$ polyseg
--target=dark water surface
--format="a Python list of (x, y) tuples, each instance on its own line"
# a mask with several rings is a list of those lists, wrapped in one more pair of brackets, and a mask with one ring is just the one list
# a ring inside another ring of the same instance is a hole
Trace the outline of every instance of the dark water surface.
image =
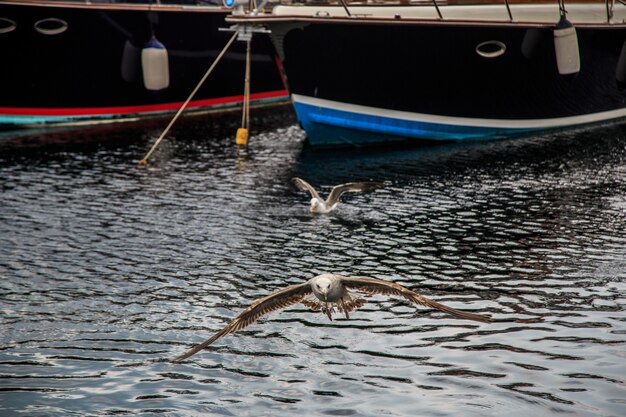
[[(313, 151), (303, 146), (304, 133), (295, 126), (292, 113), (284, 111), (258, 113), (253, 125), (265, 128), (252, 134), (250, 155), (238, 155), (232, 145), (238, 117), (217, 120), (189, 119), (176, 126), (147, 169), (135, 166), (166, 123), (133, 128), (56, 132), (24, 148), (0, 147), (0, 416), (169, 415), (284, 416), (302, 415), (381, 416), (626, 416), (626, 127), (622, 125), (487, 143), (451, 144), (386, 150)], [(492, 325), (463, 321), (378, 296), (348, 319), (329, 319), (300, 305), (269, 316), (239, 333), (226, 337), (181, 365), (167, 362), (212, 334), (254, 299), (322, 272), (366, 275), (392, 280), (453, 307), (493, 314)], [(290, 177), (300, 176), (327, 192), (331, 185), (352, 180), (385, 181), (386, 188), (370, 194), (351, 194), (331, 216), (308, 213), (309, 196), (292, 188)]]

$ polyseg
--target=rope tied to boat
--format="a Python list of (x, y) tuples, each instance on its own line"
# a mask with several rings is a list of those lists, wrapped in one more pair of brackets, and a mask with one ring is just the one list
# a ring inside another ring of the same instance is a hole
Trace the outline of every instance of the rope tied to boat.
[[(220, 30), (229, 31), (233, 31), (238, 35), (238, 40), (246, 42), (246, 62), (244, 80), (244, 90), (242, 108), (242, 120), (241, 127), (237, 129), (235, 140), (236, 145), (240, 148), (248, 146), (250, 118), (251, 84), (251, 43), (254, 34), (262, 33), (269, 34), (270, 31), (256, 25), (235, 25), (230, 28), (224, 29), (220, 28)], [(255, 8), (253, 13), (257, 13), (259, 9)]]
[(246, 41), (246, 63), (244, 81), (244, 90), (242, 114), (242, 120), (241, 127), (237, 130), (236, 137), (236, 145), (241, 146), (248, 146), (250, 116), (250, 90), (251, 68), (251, 35)]
[(189, 96), (181, 106), (168, 125), (142, 160), (137, 163), (141, 166), (146, 166), (149, 158), (166, 135), (192, 99), (195, 95), (201, 86), (209, 76), (228, 50), (237, 37), (238, 33), (235, 31), (225, 46), (196, 86)]

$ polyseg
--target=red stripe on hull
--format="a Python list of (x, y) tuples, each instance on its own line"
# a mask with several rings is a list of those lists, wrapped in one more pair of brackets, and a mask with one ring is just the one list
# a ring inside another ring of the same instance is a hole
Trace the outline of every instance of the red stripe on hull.
[[(0, 107), (0, 114), (20, 116), (103, 116), (126, 115), (172, 111), (178, 110), (184, 102), (175, 102), (171, 103), (133, 106), (105, 107), (81, 108), (26, 108)], [(243, 101), (243, 95), (232, 96), (192, 101), (188, 104), (187, 109), (207, 107), (238, 103)], [(289, 96), (287, 90), (278, 90), (274, 91), (252, 94), (250, 97), (251, 101), (285, 97)]]

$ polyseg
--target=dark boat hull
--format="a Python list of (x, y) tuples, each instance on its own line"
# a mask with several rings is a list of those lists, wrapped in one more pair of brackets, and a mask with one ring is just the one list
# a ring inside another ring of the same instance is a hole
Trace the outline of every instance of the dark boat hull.
[[(218, 30), (229, 26), (224, 21), (230, 10), (219, 7), (152, 7), (133, 5), (92, 4), (88, 5), (31, 3), (13, 4), (0, 2), (0, 48), (3, 63), (0, 68), (0, 127), (7, 128), (30, 126), (39, 124), (91, 122), (129, 120), (177, 111), (194, 89), (232, 34)], [(188, 111), (223, 110), (240, 106), (243, 97), (245, 61), (245, 43), (236, 41), (188, 105)], [(287, 93), (279, 72), (273, 47), (267, 37), (254, 37), (252, 42), (251, 91), (252, 104), (285, 102)], [(148, 90), (144, 84), (141, 62), (141, 51), (153, 32), (168, 52), (169, 86), (158, 91)], [(44, 33), (63, 27), (67, 28), (59, 34)]]
[[(284, 17), (265, 20), (283, 57), (283, 65), (297, 114), (310, 142), (315, 145), (354, 145), (411, 139), (450, 140), (493, 138), (618, 119), (626, 117), (626, 95), (616, 81), (616, 67), (626, 36), (625, 25), (580, 25), (577, 29), (581, 69), (576, 75), (560, 75), (557, 69), (552, 26), (546, 24), (485, 22), (421, 21), (399, 21), (357, 17), (352, 19)], [(477, 54), (477, 46), (486, 41), (498, 41), (505, 48), (499, 57), (485, 57)]]

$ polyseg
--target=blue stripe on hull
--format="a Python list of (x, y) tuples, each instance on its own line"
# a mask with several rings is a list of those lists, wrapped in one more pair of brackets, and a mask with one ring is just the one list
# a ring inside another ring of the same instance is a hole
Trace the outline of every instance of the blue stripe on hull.
[(341, 145), (360, 145), (406, 141), (411, 139), (444, 141), (494, 138), (526, 133), (542, 129), (486, 127), (464, 126), (423, 122), (371, 115), (327, 108), (295, 102), (294, 106), (299, 120), (307, 134), (307, 138), (312, 145), (334, 146)]
[[(113, 115), (79, 116), (32, 116), (10, 115), (0, 115), (0, 128), (10, 127), (15, 128), (31, 126), (37, 125), (52, 124), (75, 122), (79, 122), (85, 120), (93, 120), (93, 121), (109, 119), (121, 116)], [(134, 115), (125, 117), (136, 117)]]

